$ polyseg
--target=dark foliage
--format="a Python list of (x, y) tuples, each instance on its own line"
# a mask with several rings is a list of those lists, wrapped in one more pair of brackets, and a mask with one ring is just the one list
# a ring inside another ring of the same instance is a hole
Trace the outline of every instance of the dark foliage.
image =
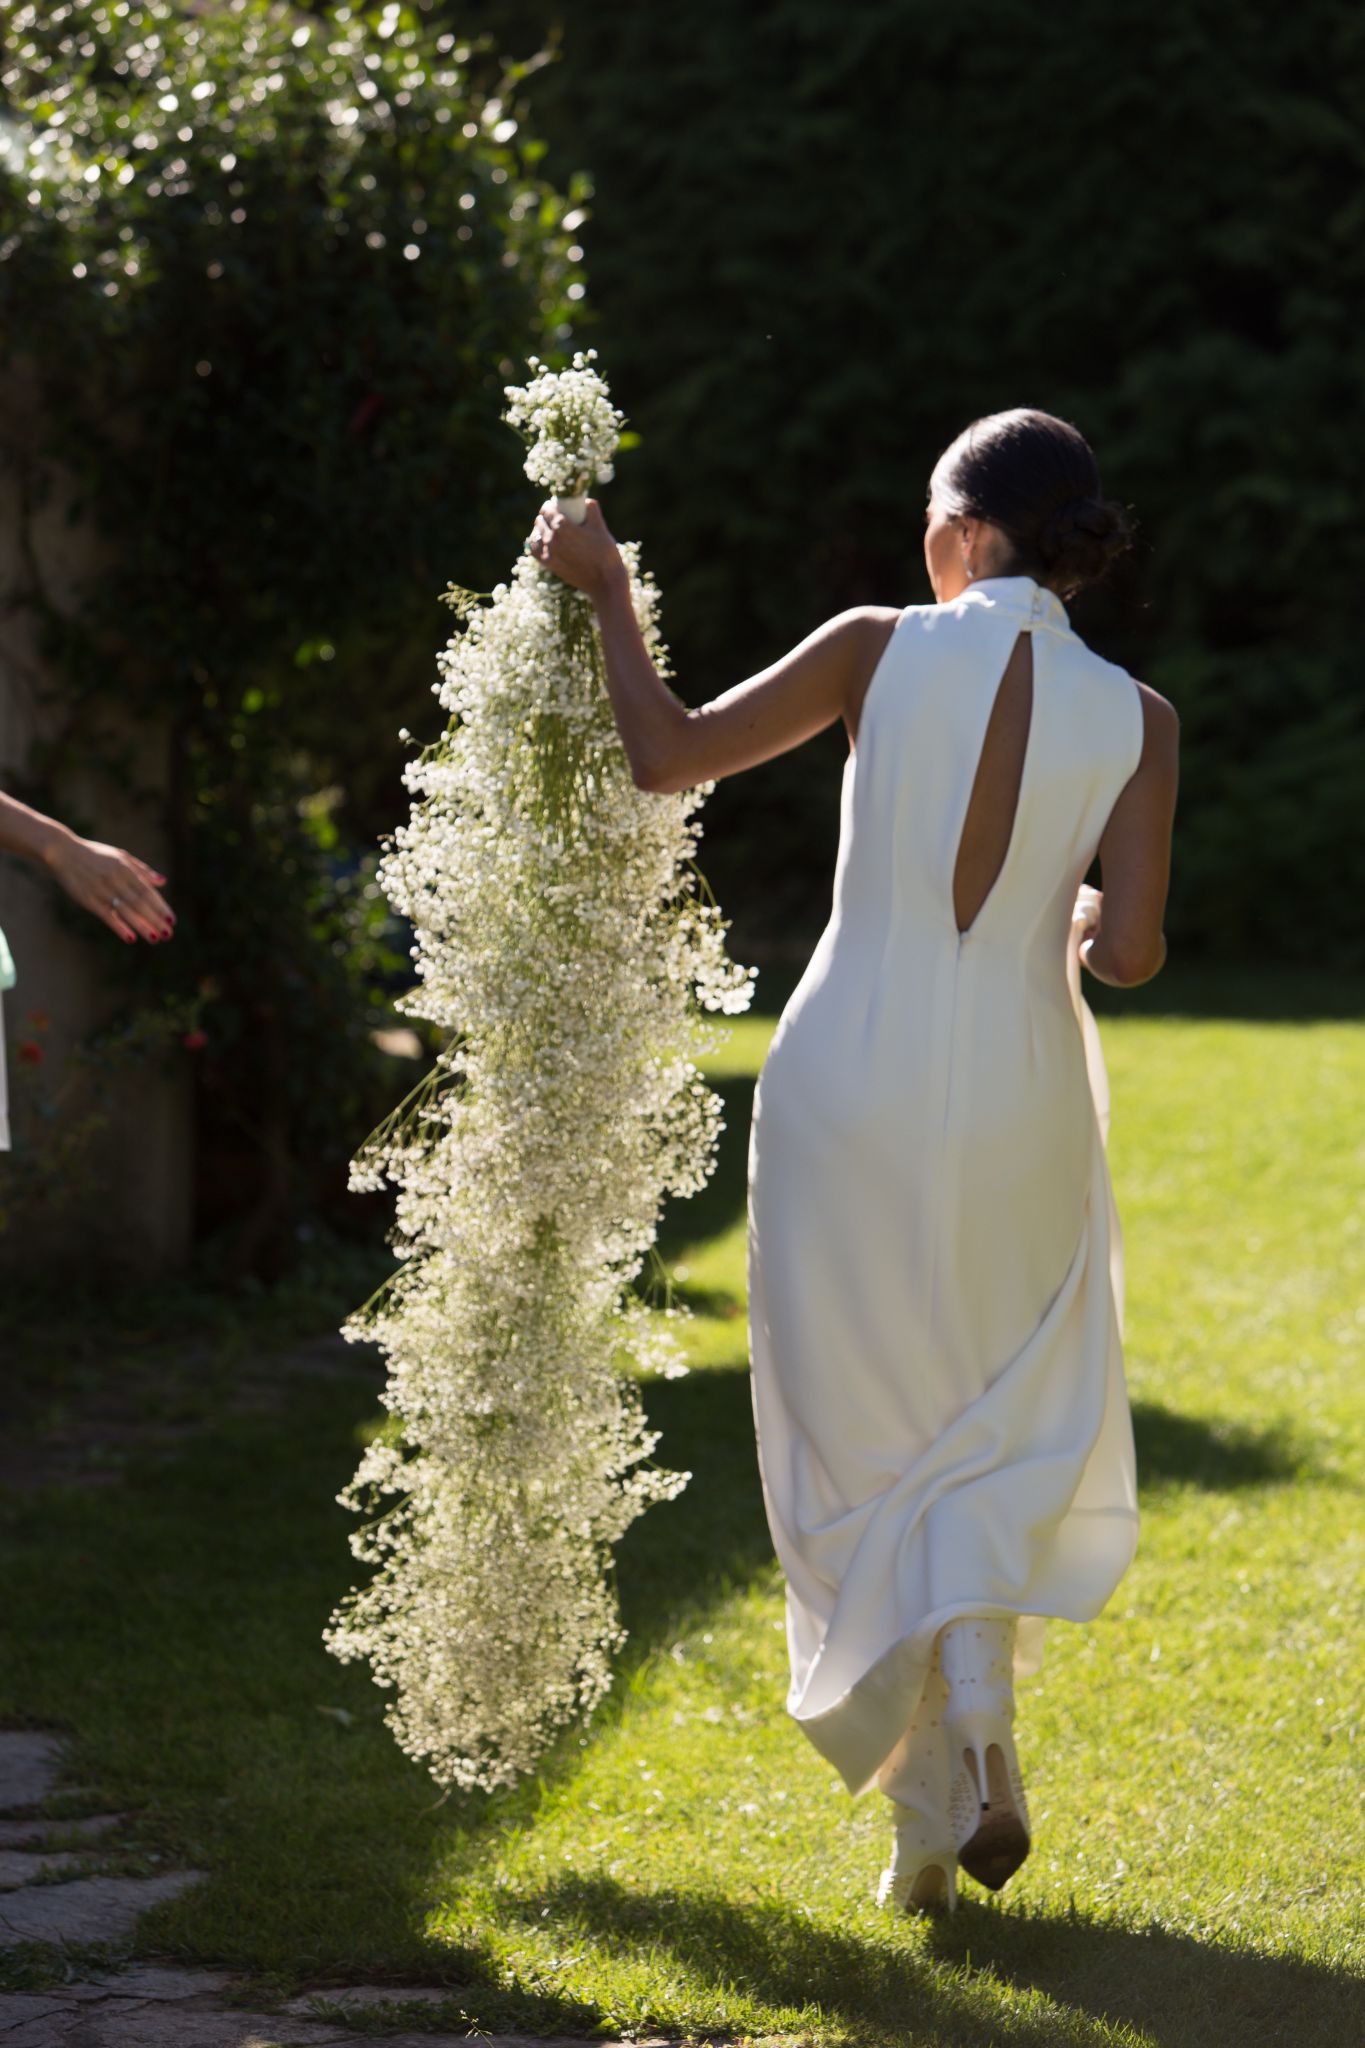
[[(643, 442), (609, 493), (614, 530), (641, 536), (667, 596), (666, 624), (683, 692), (695, 703), (756, 670), (846, 604), (929, 601), (920, 545), (925, 484), (936, 457), (972, 417), (1029, 404), (1074, 421), (1096, 449), (1106, 493), (1133, 510), (1136, 549), (1070, 611), (1084, 637), (1173, 698), (1182, 716), (1184, 769), (1170, 929), (1174, 949), (1226, 957), (1365, 957), (1357, 922), (1338, 914), (1365, 886), (1365, 696), (1358, 679), (1356, 604), (1365, 558), (1356, 473), (1365, 436), (1365, 224), (1359, 110), (1365, 102), (1365, 17), (1327, 1), (1239, 16), (1206, 0), (1166, 11), (1128, 0), (1090, 12), (987, 0), (963, 11), (912, 0), (766, 0), (742, 7), (479, 0), (447, 11), (528, 49), (562, 21), (564, 59), (535, 82), (536, 119), (554, 166), (587, 167), (596, 190), (585, 242), (603, 360)], [(831, 734), (781, 761), (722, 784), (708, 808), (703, 858), (720, 898), (751, 934), (811, 940), (828, 912), (843, 735)]]

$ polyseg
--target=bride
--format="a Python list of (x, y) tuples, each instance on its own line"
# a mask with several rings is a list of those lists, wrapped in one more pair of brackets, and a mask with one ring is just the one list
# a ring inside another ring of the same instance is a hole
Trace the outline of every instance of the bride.
[[(929, 482), (923, 555), (933, 602), (841, 612), (772, 666), (691, 710), (658, 677), (641, 639), (619, 554), (594, 500), (581, 526), (543, 505), (528, 548), (595, 601), (614, 713), (637, 784), (672, 791), (765, 762), (841, 719), (849, 739), (831, 917), (777, 1026), (755, 1090), (749, 1157), (749, 1321), (754, 1411), (765, 1508), (786, 1583), (790, 1715), (856, 1796), (875, 1786), (891, 1801), (895, 1836), (879, 1899), (905, 1911), (953, 1907), (959, 1868), (994, 1890), (1025, 1860), (1032, 1833), (1013, 1733), (1015, 1677), (1037, 1671), (1046, 1619), (1092, 1620), (1132, 1561), (1138, 1529), (1133, 1444), (1123, 1365), (1121, 1240), (1104, 1151), (1108, 1089), (1079, 969), (1121, 987), (1146, 981), (1163, 966), (1179, 725), (1170, 703), (1084, 642), (1065, 602), (1102, 575), (1130, 538), (1124, 509), (1103, 495), (1094, 451), (1070, 422), (1023, 407), (974, 421), (941, 454)], [(1083, 886), (1098, 856), (1103, 890)]]

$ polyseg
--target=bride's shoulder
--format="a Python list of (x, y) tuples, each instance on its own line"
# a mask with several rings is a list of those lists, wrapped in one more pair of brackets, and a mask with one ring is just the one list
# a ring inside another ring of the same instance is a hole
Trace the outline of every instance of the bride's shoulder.
[(903, 626), (908, 627), (942, 613), (943, 607), (931, 602), (897, 606), (874, 604), (856, 606), (840, 616), (848, 625), (848, 630), (873, 642), (885, 643), (894, 631)]
[(1164, 696), (1149, 685), (1132, 677), (1139, 697), (1143, 724), (1143, 761), (1172, 766), (1178, 754), (1180, 722), (1175, 706)]
[(852, 607), (837, 616), (834, 624), (846, 624), (848, 631), (869, 633), (884, 632), (894, 627), (907, 609), (885, 605), (867, 604)]
[(816, 632), (815, 637), (832, 642), (857, 660), (867, 653), (875, 662), (904, 614), (901, 609), (882, 605), (857, 605), (849, 608), (827, 620)]

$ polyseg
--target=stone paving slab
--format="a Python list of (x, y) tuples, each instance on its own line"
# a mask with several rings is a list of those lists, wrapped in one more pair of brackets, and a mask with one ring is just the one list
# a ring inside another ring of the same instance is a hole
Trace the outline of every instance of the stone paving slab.
[(207, 1970), (137, 1965), (125, 1970), (96, 1974), (81, 1983), (64, 1986), (61, 1995), (89, 2003), (112, 1998), (129, 1998), (144, 2001), (180, 2001), (209, 1997), (228, 1991), (234, 1981), (229, 1973)]
[(295, 2016), (316, 2017), (316, 2003), (323, 2002), (340, 2008), (366, 2010), (379, 2006), (398, 2004), (435, 2004), (476, 1996), (473, 1987), (452, 1986), (444, 1989), (430, 1986), (407, 1987), (397, 1986), (347, 1986), (317, 1990), (285, 2002), (283, 2010)]
[(0, 1994), (0, 2038), (8, 2043), (26, 2036), (30, 2042), (42, 2041), (41, 2026), (48, 2025), (50, 2039), (61, 2040), (60, 2034), (52, 2033), (51, 2028), (59, 2023), (62, 2013), (67, 2010), (55, 1996), (42, 1994)]
[(32, 1941), (63, 1942), (97, 1942), (123, 1939), (131, 1935), (140, 1915), (150, 1907), (175, 1896), (205, 1875), (195, 1871), (173, 1871), (147, 1878), (93, 1877), (56, 1884), (46, 1884), (0, 1895), (0, 1949)]
[[(100, 2048), (297, 2048), (341, 2048), (356, 2037), (339, 2034), (335, 2028), (303, 2027), (296, 2021), (265, 2014), (213, 2012), (176, 2005), (144, 2005), (134, 2001), (110, 2001), (99, 2006), (66, 2005), (29, 1996), (22, 2000), (0, 1998), (0, 2038), (7, 2048)], [(435, 2037), (407, 2036), (411, 2048), (436, 2048)], [(31, 2010), (10, 2016), (8, 2008), (21, 2005)], [(395, 2036), (389, 2048), (400, 2048)]]
[(38, 1805), (55, 1786), (62, 1747), (56, 1737), (36, 1731), (0, 1731), (0, 1812), (14, 1812)]
[(0, 1850), (0, 1892), (31, 1883), (49, 1871), (65, 1869), (83, 1863), (87, 1859), (77, 1852), (56, 1851), (27, 1854), (13, 1851)]
[[(165, 2048), (367, 2048), (380, 2039), (390, 2048), (466, 2048), (472, 2036), (405, 2032), (382, 2036), (356, 2035), (333, 2022), (305, 2020), (293, 2015), (223, 2009), (218, 1997), (225, 1981), (214, 1973), (130, 1971), (116, 1978), (101, 1979), (54, 1994), (0, 1995), (0, 2039), (6, 2048)], [(481, 2033), (473, 2037), (484, 2048), (628, 2048), (624, 2043)], [(629, 2044), (629, 2048), (682, 2048), (658, 2037)], [(376, 1995), (382, 1987), (358, 1987)]]
[[(433, 2005), (463, 1996), (460, 1987), (336, 1986), (295, 1998), (278, 2014), (234, 2009), (228, 2003), (233, 1980), (220, 1972), (140, 1966), (39, 1993), (0, 1994), (0, 2048), (371, 2048), (377, 2037), (393, 2048), (465, 2048), (472, 2037), (488, 2048), (627, 2048), (625, 2043), (503, 2034), (353, 2033), (342, 2017), (320, 2018), (318, 2003), (359, 2018), (387, 2005)], [(31, 1942), (60, 1944), (122, 1940), (131, 1936), (142, 1912), (203, 1879), (202, 1871), (169, 1871), (147, 1878), (99, 1876), (34, 1883), (35, 1879), (83, 1860), (77, 1851), (47, 1848), (49, 1837), (92, 1843), (133, 1816), (117, 1812), (57, 1820), (34, 1811), (55, 1793), (62, 1759), (61, 1740), (42, 1731), (0, 1731), (0, 1949)], [(632, 2043), (629, 2048), (682, 2048), (661, 2039)], [(81, 1787), (63, 1787), (64, 1799), (90, 1795)]]

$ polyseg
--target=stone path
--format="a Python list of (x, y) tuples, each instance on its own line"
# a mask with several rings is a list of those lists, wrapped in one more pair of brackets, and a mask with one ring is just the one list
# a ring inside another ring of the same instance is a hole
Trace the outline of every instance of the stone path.
[[(435, 2005), (460, 1994), (423, 1987), (362, 1986), (313, 1992), (290, 2000), (279, 2012), (250, 2011), (232, 2003), (235, 1982), (222, 1972), (135, 1966), (67, 1982), (51, 1992), (0, 1993), (0, 2048), (219, 2048), (359, 2048), (380, 2038), (391, 2048), (454, 2048), (471, 2036), (429, 2032), (355, 2033), (345, 2025), (346, 2012), (374, 2014), (376, 2007)], [(144, 1909), (202, 1880), (204, 1872), (174, 1870), (143, 1878), (90, 1872), (128, 1814), (100, 1814), (56, 1820), (41, 1810), (57, 1791), (62, 1762), (60, 1743), (44, 1732), (0, 1732), (0, 1951), (35, 1941), (55, 1946), (128, 1940)], [(483, 2048), (625, 2048), (619, 2044), (478, 2033)], [(630, 2044), (630, 2048), (684, 2048), (657, 2040)], [(61, 1788), (68, 1799), (77, 1788)]]
[[(56, 1790), (61, 1758), (59, 1744), (47, 1734), (23, 1731), (0, 1733), (0, 1822), (4, 1830), (0, 1852), (0, 1950), (33, 1941), (79, 1943), (126, 1939), (131, 1934), (141, 1913), (153, 1904), (178, 1894), (203, 1874), (193, 1871), (167, 1872), (146, 1878), (92, 1874), (52, 1883), (51, 1878), (73, 1868), (84, 1869), (100, 1855), (101, 1837), (117, 1828), (124, 1815), (96, 1815), (76, 1825), (76, 1839), (84, 1839), (85, 1847), (70, 1847), (72, 1823), (35, 1817), (34, 1811)], [(63, 1846), (49, 1846), (54, 1835)]]
[[(264, 2013), (228, 2008), (224, 2002), (230, 1980), (214, 1973), (135, 1968), (116, 1976), (68, 1986), (53, 1994), (0, 1994), (0, 2042), (9, 2048), (147, 2048), (309, 2048), (359, 2048), (379, 2040), (394, 2048), (462, 2048), (471, 2037), (421, 2032), (358, 2035), (341, 2024), (295, 2017), (292, 2013)], [(623, 2048), (623, 2044), (480, 2033), (474, 2037), (484, 2048)], [(389, 1990), (384, 1998), (411, 2001), (422, 1994)], [(629, 2048), (681, 2048), (679, 2043), (632, 2043)]]

